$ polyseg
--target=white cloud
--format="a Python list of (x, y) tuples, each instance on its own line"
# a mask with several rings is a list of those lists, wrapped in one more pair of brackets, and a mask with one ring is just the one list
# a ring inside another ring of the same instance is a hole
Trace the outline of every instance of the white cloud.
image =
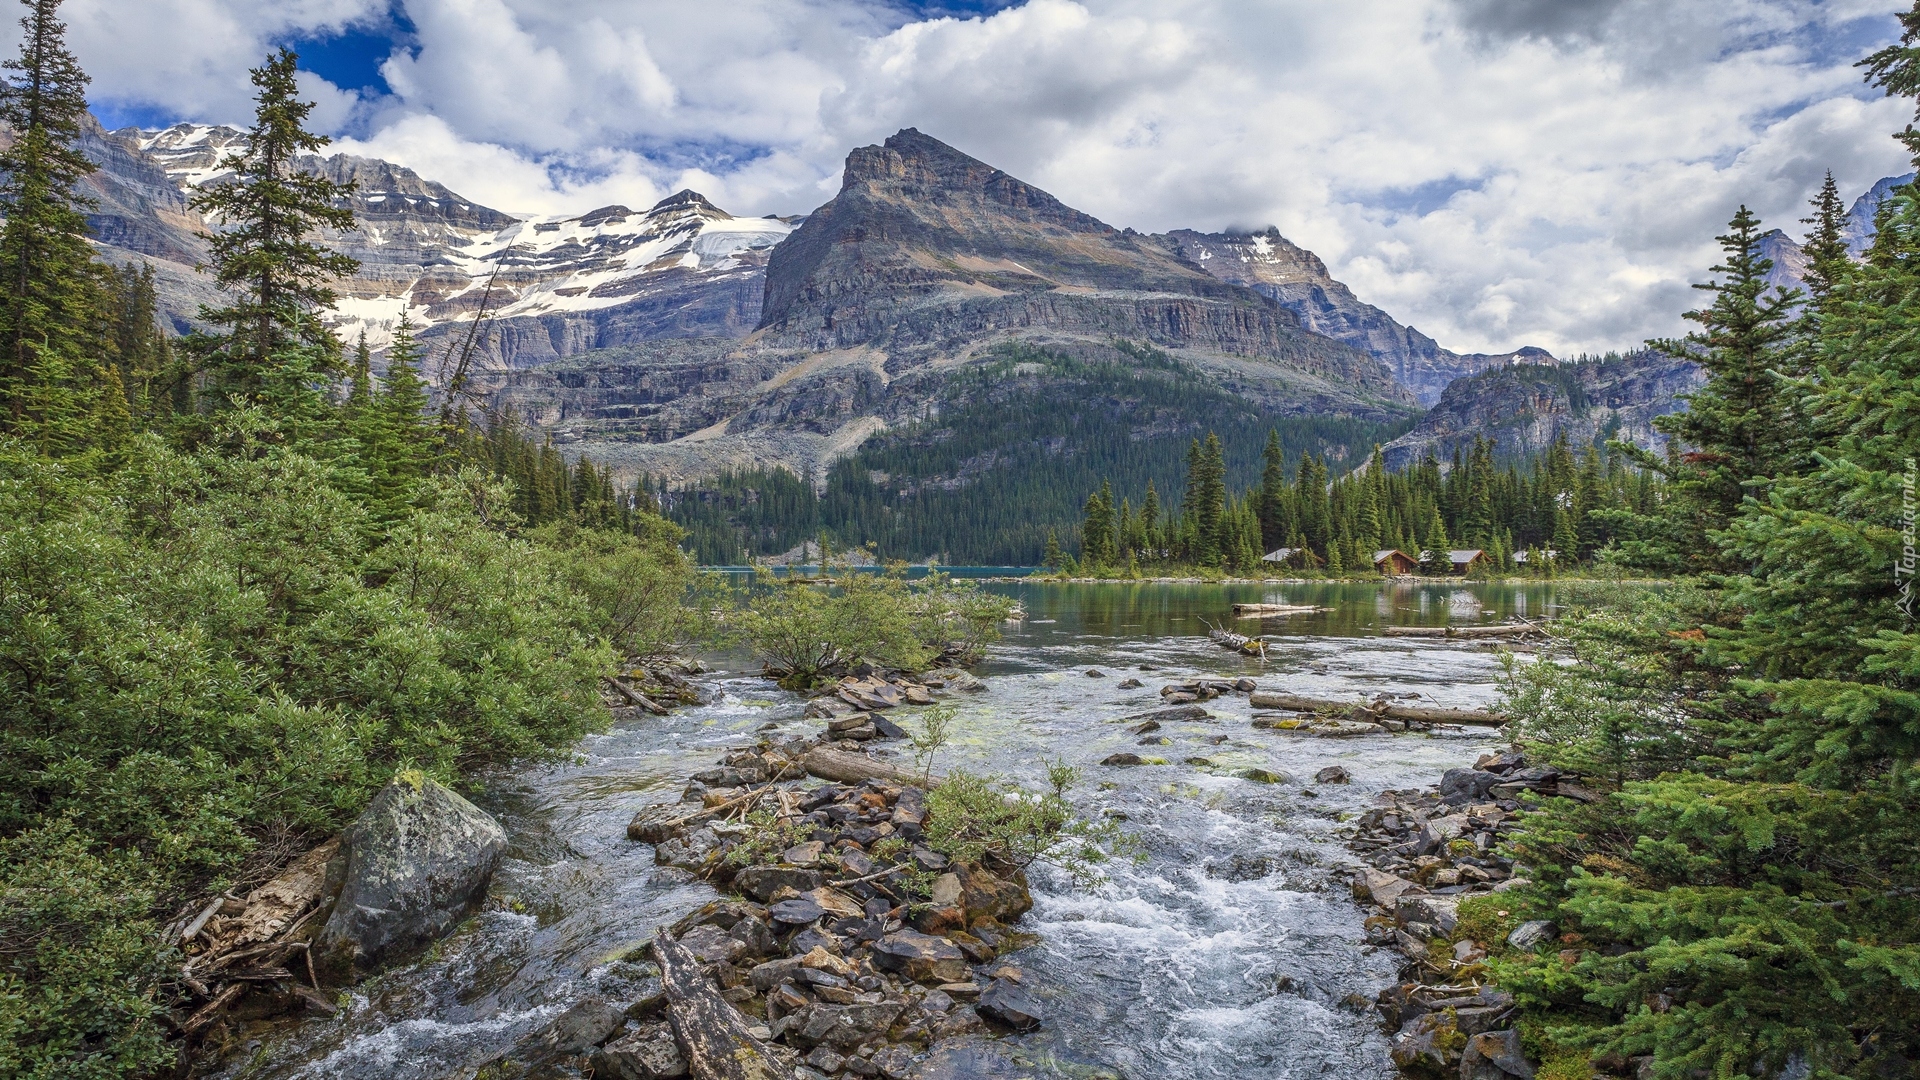
[[(830, 198), (846, 151), (914, 125), (1114, 223), (1144, 229), (1278, 225), (1367, 298), (1458, 350), (1500, 350), (1531, 342), (1563, 352), (1623, 347), (1675, 330), (1714, 254), (1712, 237), (1741, 201), (1790, 232), (1826, 168), (1852, 193), (1906, 165), (1891, 138), (1911, 110), (1863, 90), (1851, 61), (1892, 35), (1891, 0), (1282, 0), (1035, 0), (987, 18), (908, 21), (883, 0), (736, 0), (722, 6), (599, 0), (403, 0), (418, 36), (383, 69), (394, 94), (371, 103), (321, 84), (322, 116), (359, 134), (347, 148), (399, 160), (481, 202), (520, 212), (575, 212), (613, 201), (637, 206), (689, 185), (739, 213), (802, 212)], [(75, 42), (100, 91), (197, 117), (245, 119), (245, 71), (277, 37), (377, 17), (381, 0), (69, 0)]]

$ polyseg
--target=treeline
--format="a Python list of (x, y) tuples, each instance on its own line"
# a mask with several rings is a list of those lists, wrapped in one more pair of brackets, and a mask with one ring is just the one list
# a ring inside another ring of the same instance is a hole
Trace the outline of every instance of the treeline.
[[(1075, 569), (1082, 572), (1175, 565), (1250, 574), (1261, 569), (1263, 554), (1287, 548), (1286, 566), (1336, 574), (1371, 571), (1375, 551), (1395, 548), (1415, 558), (1430, 554), (1422, 569), (1435, 573), (1452, 572), (1448, 551), (1458, 547), (1483, 550), (1489, 566), (1500, 572), (1553, 573), (1623, 541), (1642, 541), (1665, 498), (1658, 471), (1634, 464), (1625, 448), (1585, 447), (1577, 456), (1565, 435), (1532, 461), (1497, 461), (1494, 443), (1478, 438), (1465, 456), (1456, 451), (1446, 470), (1432, 456), (1397, 474), (1385, 470), (1378, 447), (1365, 467), (1330, 478), (1331, 462), (1306, 453), (1291, 469), (1278, 434), (1269, 435), (1260, 484), (1236, 496), (1228, 493), (1223, 445), (1214, 436), (1190, 444), (1184, 491), (1177, 506), (1164, 511), (1159, 491), (1149, 482), (1136, 509), (1131, 494), (1115, 502), (1114, 484), (1105, 480), (1084, 504)], [(1068, 560), (1056, 538), (1048, 547), (1047, 566), (1063, 568)]]
[(171, 340), (157, 323), (152, 271), (94, 263), (77, 183), (92, 169), (77, 149), (87, 80), (65, 48), (55, 0), (36, 0), (0, 100), (13, 140), (0, 157), (0, 733), (0, 1075), (25, 1078), (149, 1076), (182, 1071), (194, 1048), (186, 1019), (207, 1002), (160, 929), (225, 890), (246, 890), (352, 819), (401, 767), (454, 782), (488, 765), (560, 756), (607, 717), (596, 684), (619, 661), (674, 649), (698, 624), (677, 529), (591, 464), (573, 466), (502, 421), (475, 428), (457, 401), (432, 409), (418, 351), (404, 323), (377, 381), (364, 341), (349, 354), (321, 322), (335, 298), (327, 283), (355, 265), (307, 239), (319, 228), (352, 229), (343, 187), (290, 167), (326, 141), (305, 131), (294, 54), (283, 50), (252, 74), (259, 108), (245, 147), (221, 163), (235, 178), (195, 198), (212, 223), (210, 267), (228, 302), (199, 313), (209, 331)]
[[(1920, 190), (1901, 186), (1879, 208), (1873, 245), (1856, 261), (1845, 245), (1846, 210), (1830, 176), (1807, 217), (1805, 291), (1770, 288), (1760, 221), (1743, 207), (1732, 220), (1694, 334), (1654, 347), (1699, 361), (1709, 378), (1683, 412), (1655, 421), (1684, 451), (1671, 457), (1621, 450), (1665, 481), (1664, 499), (1651, 513), (1622, 509), (1607, 520), (1638, 534), (1617, 544), (1622, 562), (1686, 578), (1678, 588), (1595, 596), (1593, 612), (1559, 623), (1569, 661), (1514, 666), (1506, 707), (1533, 762), (1576, 773), (1601, 796), (1587, 803), (1553, 798), (1530, 808), (1510, 849), (1526, 883), (1463, 907), (1460, 920), (1493, 949), (1488, 968), (1520, 1005), (1522, 1041), (1543, 1060), (1542, 1075), (1905, 1077), (1920, 1071), (1920, 652), (1912, 593), (1916, 466), (1920, 442)], [(1902, 16), (1903, 41), (1867, 59), (1870, 78), (1893, 95), (1920, 91), (1920, 5)], [(1504, 947), (1507, 929), (1532, 919), (1551, 921), (1557, 942), (1534, 953)], [(1897, 136), (1920, 158), (1920, 131)]]
[(652, 487), (667, 515), (685, 528), (699, 563), (719, 564), (790, 551), (804, 542), (846, 549), (870, 546), (880, 557), (914, 560), (934, 557), (950, 565), (1039, 565), (1049, 534), (1073, 534), (1087, 494), (1105, 479), (1128, 491), (1177, 490), (1185, 474), (1188, 443), (1203, 432), (1214, 431), (1227, 458), (1227, 483), (1244, 488), (1258, 479), (1261, 447), (1275, 434), (1287, 455), (1356, 463), (1375, 445), (1405, 432), (1415, 420), (1296, 415), (1275, 419), (1152, 346), (1118, 341), (1109, 359), (1088, 359), (1018, 341), (997, 347), (985, 361), (953, 373), (934, 396), (938, 411), (875, 437), (820, 477), (802, 477), (780, 469), (734, 472), (692, 485)]

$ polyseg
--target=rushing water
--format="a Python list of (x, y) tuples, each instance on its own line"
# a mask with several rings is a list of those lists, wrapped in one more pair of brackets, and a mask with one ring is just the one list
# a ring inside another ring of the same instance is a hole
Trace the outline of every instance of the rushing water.
[[(1491, 703), (1499, 667), (1495, 654), (1460, 643), (1376, 636), (1380, 625), (1429, 625), (1547, 614), (1552, 592), (1541, 585), (1260, 585), (1011, 583), (992, 586), (1022, 600), (1028, 620), (1010, 628), (987, 665), (988, 692), (959, 697), (958, 736), (937, 765), (995, 772), (1033, 784), (1054, 759), (1083, 769), (1074, 797), (1085, 813), (1118, 816), (1141, 838), (1145, 861), (1113, 866), (1108, 884), (1083, 893), (1040, 866), (1033, 874), (1036, 909), (1021, 922), (1039, 941), (1010, 956), (1051, 1011), (1046, 1027), (1005, 1047), (1026, 1066), (1007, 1076), (1169, 1078), (1390, 1078), (1385, 1041), (1370, 1015), (1343, 1002), (1352, 994), (1370, 1000), (1393, 976), (1394, 958), (1365, 944), (1358, 911), (1334, 878), (1351, 861), (1341, 842), (1342, 823), (1384, 789), (1424, 785), (1491, 746), (1490, 732), (1327, 739), (1251, 729), (1244, 695), (1209, 702), (1218, 723), (1166, 726), (1174, 744), (1142, 751), (1177, 764), (1104, 769), (1101, 758), (1136, 745), (1117, 719), (1158, 706), (1161, 684), (1184, 675), (1254, 675), (1263, 685), (1326, 698), (1385, 692), (1463, 708)], [(653, 864), (651, 847), (626, 840), (623, 827), (637, 807), (675, 799), (687, 776), (770, 725), (795, 733), (818, 725), (799, 718), (804, 702), (739, 669), (711, 677), (724, 696), (711, 705), (622, 726), (582, 742), (575, 763), (502, 777), (481, 800), (506, 826), (512, 843), (483, 912), (428, 956), (357, 986), (339, 1017), (281, 1028), (228, 1066), (230, 1077), (463, 1078), (586, 993), (619, 997), (622, 966), (606, 962), (712, 895), (711, 889)], [(1212, 646), (1204, 632), (1245, 601), (1320, 605), (1325, 611), (1233, 624), (1244, 633), (1257, 625), (1272, 643), (1264, 663)], [(1351, 785), (1314, 785), (1314, 772), (1332, 763), (1349, 769)], [(1291, 776), (1271, 786), (1232, 776), (1253, 765)], [(1130, 675), (1147, 685), (1123, 692), (1116, 685)]]

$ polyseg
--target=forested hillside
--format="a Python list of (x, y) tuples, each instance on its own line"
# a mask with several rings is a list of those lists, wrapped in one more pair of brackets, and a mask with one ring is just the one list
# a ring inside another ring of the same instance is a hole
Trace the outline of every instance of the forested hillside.
[(283, 51), (253, 73), (259, 112), (245, 150), (224, 162), (235, 180), (203, 194), (200, 209), (221, 222), (208, 256), (227, 301), (200, 314), (217, 331), (170, 342), (157, 328), (152, 274), (94, 263), (76, 185), (93, 168), (75, 147), (86, 115), (86, 78), (65, 48), (55, 0), (39, 0), (0, 102), (14, 137), (0, 164), (0, 708), (0, 1076), (133, 1077), (183, 1073), (206, 1021), (208, 988), (182, 974), (173, 928), (209, 895), (258, 885), (290, 858), (340, 830), (403, 767), (456, 784), (487, 765), (558, 756), (607, 718), (595, 685), (622, 658), (669, 649), (688, 629), (687, 568), (675, 529), (645, 503), (617, 497), (605, 472), (529, 443), (507, 423), (473, 428), (459, 409), (430, 413), (415, 350), (403, 333), (376, 383), (364, 345), (351, 355), (320, 323), (352, 261), (308, 241), (316, 227), (351, 228), (344, 187), (288, 165), (325, 142), (306, 131), (293, 54)]
[(1191, 440), (1213, 431), (1223, 444), (1230, 481), (1245, 486), (1259, 476), (1262, 449), (1273, 431), (1286, 452), (1352, 464), (1411, 424), (1335, 416), (1292, 415), (1275, 418), (1152, 346), (1121, 343), (1116, 361), (1080, 360), (1064, 352), (1015, 342), (997, 347), (985, 361), (949, 374), (938, 414), (879, 435), (833, 466), (814, 497), (812, 484), (786, 470), (727, 473), (714, 482), (660, 492), (667, 515), (687, 529), (698, 562), (737, 564), (747, 557), (781, 553), (826, 534), (828, 544), (844, 549), (872, 544), (882, 558), (936, 559), (952, 565), (1039, 565), (1049, 533), (1071, 536), (1088, 492), (1106, 478), (1140, 493), (1151, 483), (1163, 491), (1179, 490)]

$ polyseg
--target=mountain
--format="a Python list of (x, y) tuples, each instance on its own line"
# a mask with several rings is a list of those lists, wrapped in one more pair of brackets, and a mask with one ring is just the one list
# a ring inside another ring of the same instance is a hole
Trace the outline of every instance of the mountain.
[[(336, 330), (349, 341), (363, 329), (381, 347), (404, 312), (429, 341), (462, 332), (484, 303), (492, 321), (475, 351), (481, 369), (525, 367), (594, 349), (672, 337), (746, 334), (758, 320), (765, 254), (792, 230), (792, 222), (768, 218), (733, 218), (690, 190), (674, 195), (643, 212), (610, 205), (577, 216), (526, 220), (477, 204), (411, 170), (376, 159), (341, 154), (300, 158), (297, 167), (358, 186), (349, 201), (360, 228), (323, 239), (362, 262), (361, 273), (341, 284)], [(212, 294), (191, 267), (204, 258), (203, 221), (186, 204), (193, 189), (228, 177), (219, 162), (244, 144), (245, 132), (233, 127), (181, 123), (162, 130), (91, 131), (84, 149), (101, 167), (93, 182), (102, 211), (94, 217), (96, 235), (112, 257), (152, 260), (162, 276), (162, 298), (176, 326), (184, 329)]]
[(1525, 457), (1543, 451), (1564, 433), (1576, 447), (1618, 438), (1646, 447), (1662, 445), (1664, 439), (1652, 427), (1653, 418), (1684, 408), (1677, 396), (1701, 387), (1705, 375), (1696, 364), (1644, 349), (1636, 353), (1562, 363), (1505, 365), (1454, 382), (1412, 430), (1383, 447), (1384, 461), (1391, 471), (1416, 463), (1429, 454), (1444, 464), (1471, 446), (1477, 436), (1494, 440), (1500, 457)]
[(1440, 347), (1432, 338), (1398, 322), (1381, 309), (1359, 300), (1346, 285), (1332, 278), (1319, 256), (1284, 239), (1275, 227), (1260, 233), (1203, 233), (1179, 229), (1164, 237), (1180, 254), (1222, 280), (1244, 285), (1282, 304), (1298, 316), (1304, 328), (1361, 349), (1380, 359), (1425, 407), (1436, 403), (1447, 385), (1457, 378), (1508, 362), (1549, 362), (1554, 358), (1544, 350), (1530, 347), (1503, 354), (1458, 354)]
[[(1849, 210), (1842, 233), (1849, 252), (1856, 257), (1861, 256), (1871, 244), (1876, 232), (1875, 219), (1878, 209), (1894, 189), (1913, 182), (1917, 174), (1909, 173), (1904, 175), (1882, 178), (1855, 200)], [(1759, 253), (1774, 263), (1766, 279), (1769, 288), (1782, 290), (1803, 289), (1807, 259), (1801, 246), (1782, 229), (1774, 229), (1761, 236), (1757, 245)]]

